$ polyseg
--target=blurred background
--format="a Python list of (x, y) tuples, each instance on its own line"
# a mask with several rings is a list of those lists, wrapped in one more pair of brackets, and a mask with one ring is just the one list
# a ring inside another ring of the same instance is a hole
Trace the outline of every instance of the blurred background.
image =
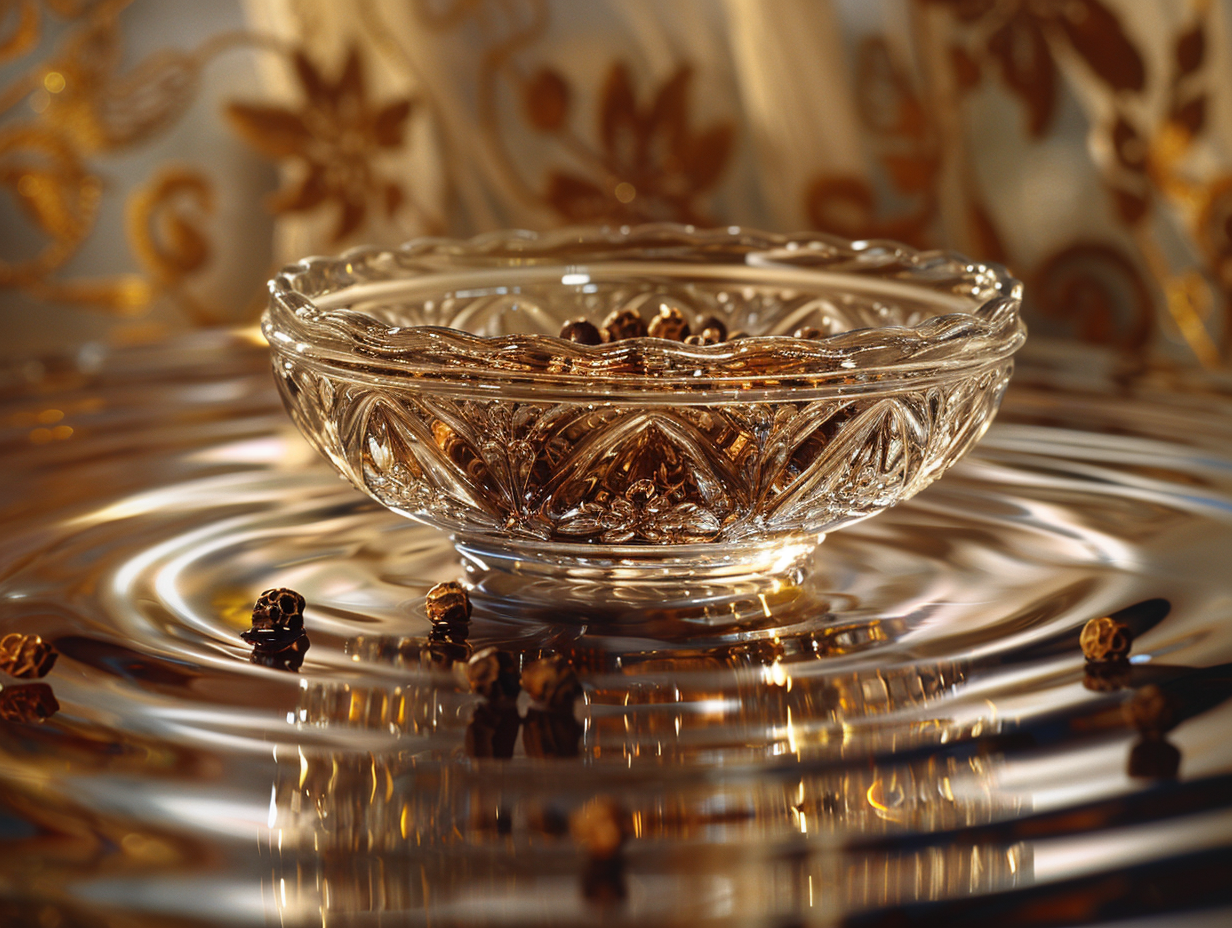
[(1232, 3), (1193, 0), (502, 0), (0, 0), (0, 358), (154, 341), (188, 328), (254, 322), (264, 306), (264, 281), (285, 262), (362, 243), (394, 244), (417, 235), (466, 236), (506, 226), (545, 229), (574, 223), (668, 221), (777, 230), (824, 229), (849, 238), (885, 237), (1004, 263), (1028, 284), (1031, 330), (1214, 368), (1232, 356), (1232, 89), (1229, 49)]

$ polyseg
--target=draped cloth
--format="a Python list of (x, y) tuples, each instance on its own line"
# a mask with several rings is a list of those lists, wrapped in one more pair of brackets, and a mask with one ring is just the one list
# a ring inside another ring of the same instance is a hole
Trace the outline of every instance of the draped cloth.
[[(1232, 357), (1232, 85), (1227, 80), (1232, 2), (1149, 0), (439, 0), (250, 0), (233, 14), (171, 36), (147, 3), (60, 1), (44, 11), (28, 3), (0, 22), (5, 81), (27, 80), (41, 97), (0, 114), (0, 175), (24, 222), (51, 244), (0, 265), (0, 284), (13, 295), (3, 312), (27, 328), (111, 314), (121, 332), (156, 320), (162, 329), (254, 318), (264, 277), (283, 262), (364, 242), (390, 244), (420, 234), (465, 236), (496, 228), (665, 220), (781, 230), (825, 229), (850, 238), (888, 238), (1004, 263), (1027, 284), (1031, 329), (1214, 367)], [(27, 6), (50, 39), (20, 46)], [(30, 252), (26, 238), (6, 233), (0, 243)], [(98, 239), (122, 243), (101, 252)]]

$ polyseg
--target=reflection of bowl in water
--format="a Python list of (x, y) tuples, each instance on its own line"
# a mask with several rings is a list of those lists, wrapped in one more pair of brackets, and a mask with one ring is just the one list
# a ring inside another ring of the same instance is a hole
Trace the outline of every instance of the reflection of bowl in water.
[[(1025, 333), (1019, 317), (1020, 285), (996, 268), (885, 243), (844, 243), (823, 235), (779, 236), (746, 231), (699, 232), (660, 224), (622, 231), (587, 229), (550, 234), (500, 233), (464, 242), (421, 239), (393, 252), (362, 248), (337, 259), (308, 259), (276, 277), (264, 326), (282, 395), (298, 427), (355, 485), (392, 510), (447, 530), (473, 562), (555, 575), (631, 579), (666, 573), (703, 578), (779, 574), (810, 551), (825, 533), (907, 499), (939, 476), (978, 440), (994, 414)], [(751, 336), (703, 347), (645, 337), (586, 347), (555, 337), (563, 321), (583, 314), (597, 322), (614, 309), (633, 308), (648, 318), (667, 304), (694, 321), (711, 314)], [(815, 340), (784, 337), (803, 325), (827, 334)]]

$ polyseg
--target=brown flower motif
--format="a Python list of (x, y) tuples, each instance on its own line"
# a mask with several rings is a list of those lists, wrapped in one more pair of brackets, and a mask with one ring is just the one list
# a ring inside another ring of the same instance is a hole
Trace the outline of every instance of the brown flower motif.
[(697, 133), (689, 128), (688, 88), (692, 72), (689, 66), (681, 66), (658, 91), (649, 106), (638, 106), (627, 67), (618, 61), (608, 74), (599, 108), (599, 136), (603, 150), (591, 154), (598, 177), (588, 178), (561, 171), (551, 172), (545, 196), (550, 205), (568, 220), (578, 222), (605, 220), (628, 223), (671, 220), (700, 224), (711, 222), (695, 203), (698, 197), (715, 186), (728, 162), (734, 139), (734, 127), (729, 123), (716, 123)]
[(1078, 242), (1049, 256), (1031, 275), (1030, 290), (1039, 313), (1035, 321), (1049, 334), (1076, 337), (1088, 342), (1114, 345), (1133, 351), (1142, 349), (1150, 337), (1154, 309), (1149, 287), (1134, 262), (1117, 248), (1102, 242)]
[(382, 149), (398, 149), (403, 143), (405, 124), (416, 101), (405, 97), (376, 108), (367, 98), (362, 62), (357, 48), (352, 47), (336, 80), (328, 81), (301, 50), (293, 55), (295, 70), (305, 101), (299, 111), (273, 106), (233, 102), (226, 109), (235, 130), (256, 150), (275, 161), (296, 161), (303, 167), (298, 179), (272, 195), (269, 205), (273, 213), (308, 212), (328, 202), (336, 205), (339, 215), (331, 240), (337, 243), (362, 225), (374, 197), (378, 198), (387, 216), (394, 215), (406, 197), (400, 184), (381, 176), (373, 166), (373, 155)]
[[(958, 19), (982, 31), (976, 56), (993, 58), (998, 65), (1007, 88), (1021, 98), (1028, 110), (1030, 135), (1038, 137), (1044, 134), (1051, 124), (1056, 109), (1058, 76), (1050, 39), (1063, 40), (1112, 91), (1142, 91), (1147, 83), (1144, 59), (1126, 34), (1116, 13), (1100, 0), (922, 0), (922, 2), (950, 7)], [(963, 48), (950, 55), (960, 86), (971, 87), (979, 80), (979, 58), (971, 58)]]

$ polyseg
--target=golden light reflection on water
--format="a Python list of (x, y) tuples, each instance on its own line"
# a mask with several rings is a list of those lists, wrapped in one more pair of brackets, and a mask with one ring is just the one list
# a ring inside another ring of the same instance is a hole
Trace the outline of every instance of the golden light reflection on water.
[[(0, 591), (0, 631), (37, 629), (61, 654), (45, 685), (58, 711), (0, 717), (0, 874), (25, 894), (4, 917), (92, 924), (96, 898), (127, 925), (160, 928), (190, 919), (293, 926), (533, 918), (548, 923), (591, 923), (610, 911), (627, 920), (783, 924), (886, 919), (911, 902), (916, 919), (1006, 919), (1039, 906), (1106, 915), (1114, 883), (1069, 884), (1086, 874), (1150, 888), (1141, 911), (1166, 919), (1226, 873), (1228, 787), (1222, 745), (1230, 677), (1216, 656), (1226, 644), (1220, 567), (1232, 481), (1226, 416), (1202, 413), (1205, 393), (1189, 392), (1175, 405), (1106, 406), (1090, 391), (1079, 405), (1042, 388), (1008, 404), (1022, 420), (990, 436), (980, 457), (908, 505), (828, 539), (805, 585), (692, 610), (672, 604), (638, 622), (589, 614), (584, 602), (555, 617), (478, 594), (467, 647), (500, 646), (524, 660), (561, 653), (577, 668), (584, 692), (568, 713), (482, 705), (431, 639), (421, 600), (429, 585), (459, 571), (444, 539), (361, 502), (294, 443), (268, 389), (266, 359), (248, 342), (186, 352), (173, 389), (144, 369), (111, 383), (68, 372), (1, 407), (15, 483)], [(252, 665), (236, 624), (259, 590), (287, 584), (305, 593), (312, 648), (298, 674)], [(624, 901), (595, 902), (602, 892), (569, 830), (570, 815), (603, 794), (628, 811), (629, 836), (621, 855)], [(1086, 617), (1122, 609), (1138, 643), (1125, 672), (1089, 681), (1076, 641)], [(1177, 698), (1176, 735), (1133, 731), (1120, 707), (1146, 682)], [(31, 445), (30, 429), (72, 425), (72, 441)], [(1031, 419), (1071, 415), (1110, 427), (1090, 432)], [(1126, 452), (1117, 468), (1101, 458), (1111, 446)], [(27, 689), (26, 707), (52, 706)], [(25, 686), (5, 679), (0, 700)]]

